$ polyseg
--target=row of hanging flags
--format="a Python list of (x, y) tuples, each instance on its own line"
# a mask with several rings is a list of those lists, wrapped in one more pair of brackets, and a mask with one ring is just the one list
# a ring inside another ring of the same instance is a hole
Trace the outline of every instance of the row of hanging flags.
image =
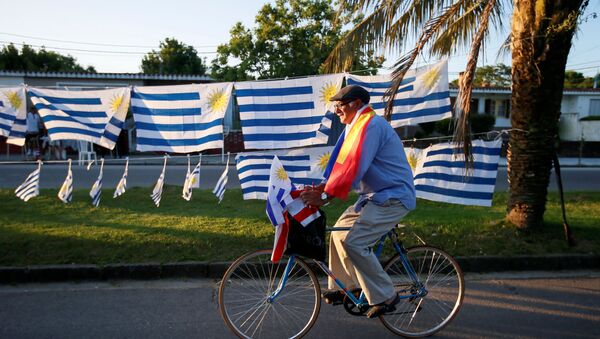
[[(465, 170), (464, 156), (461, 152), (461, 148), (450, 142), (437, 144), (424, 149), (406, 147), (405, 152), (413, 171), (417, 197), (429, 200), (466, 205), (491, 206), (497, 173), (502, 140), (498, 138), (491, 141), (473, 140), (474, 165), (468, 174)], [(295, 189), (322, 183), (324, 172), (334, 147), (313, 147), (299, 149), (241, 153), (236, 156), (236, 166), (244, 200), (257, 199), (270, 201), (274, 198), (268, 194), (275, 187), (284, 187), (285, 194), (278, 194), (277, 202), (285, 207), (290, 204), (289, 195)], [(38, 166), (15, 191), (16, 196), (25, 201), (38, 195), (41, 166), (41, 161)], [(191, 201), (193, 188), (199, 188), (201, 164), (201, 157), (193, 170), (188, 156), (187, 172), (183, 185), (182, 198)], [(69, 159), (67, 176), (57, 196), (65, 203), (71, 202), (73, 187), (73, 176)], [(160, 206), (167, 165), (167, 157), (165, 156), (162, 170), (150, 196), (156, 206)], [(229, 153), (227, 164), (213, 191), (219, 202), (223, 199), (226, 189), (229, 172)], [(99, 175), (90, 192), (93, 205), (97, 207), (100, 202), (104, 160), (100, 159)], [(126, 192), (129, 164), (127, 159), (123, 175), (116, 187), (113, 197), (116, 198)], [(299, 210), (297, 205), (294, 210)], [(269, 216), (270, 220), (276, 220)]]
[[(191, 153), (223, 147), (223, 123), (234, 87), (237, 99), (245, 148), (250, 150), (294, 148), (327, 144), (334, 116), (333, 103), (328, 100), (340, 89), (345, 78), (348, 84), (359, 84), (370, 92), (372, 99), (371, 103), (376, 113), (383, 114), (383, 94), (390, 85), (390, 75), (360, 76), (340, 73), (296, 79), (273, 81), (256, 81), (164, 86), (137, 86), (108, 89), (72, 91), (21, 86), (0, 88), (0, 136), (8, 137), (7, 142), (23, 146), (26, 129), (26, 94), (37, 109), (51, 140), (84, 140), (110, 149), (114, 148), (130, 106), (134, 117), (137, 139), (137, 151), (154, 151), (174, 153)], [(393, 128), (452, 117), (448, 87), (447, 62), (443, 62), (408, 72), (396, 95), (391, 123)]]

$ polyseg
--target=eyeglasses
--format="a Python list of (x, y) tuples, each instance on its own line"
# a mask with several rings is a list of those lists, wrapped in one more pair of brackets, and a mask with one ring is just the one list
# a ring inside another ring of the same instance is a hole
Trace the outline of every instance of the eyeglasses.
[(340, 109), (344, 106), (347, 105), (353, 101), (352, 99), (351, 101), (349, 101), (341, 103), (336, 103), (334, 106), (335, 110)]

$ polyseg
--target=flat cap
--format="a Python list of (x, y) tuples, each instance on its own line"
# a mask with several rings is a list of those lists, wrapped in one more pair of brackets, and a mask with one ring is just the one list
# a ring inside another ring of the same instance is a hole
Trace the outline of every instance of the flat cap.
[(369, 92), (362, 87), (357, 85), (348, 85), (342, 89), (329, 99), (331, 101), (349, 101), (357, 99), (361, 100), (363, 104), (368, 104), (370, 100), (370, 96)]

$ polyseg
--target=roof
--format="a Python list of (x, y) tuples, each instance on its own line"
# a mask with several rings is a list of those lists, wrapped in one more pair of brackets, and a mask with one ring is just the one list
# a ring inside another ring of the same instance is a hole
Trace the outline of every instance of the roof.
[(108, 79), (131, 80), (171, 80), (194, 81), (212, 81), (213, 79), (205, 75), (190, 75), (168, 74), (154, 74), (132, 73), (86, 73), (64, 72), (39, 72), (17, 71), (4, 71), (0, 70), (0, 76), (11, 77), (24, 77), (47, 78), (65, 78), (88, 79)]

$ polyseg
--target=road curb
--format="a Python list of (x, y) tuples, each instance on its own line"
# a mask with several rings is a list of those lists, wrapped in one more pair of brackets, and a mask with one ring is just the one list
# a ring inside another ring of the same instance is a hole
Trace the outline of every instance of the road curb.
[[(229, 262), (179, 262), (177, 263), (156, 263), (93, 265), (47, 265), (20, 267), (0, 267), (0, 283), (5, 284), (42, 282), (81, 281), (126, 280), (146, 280), (172, 278), (204, 278), (219, 279), (230, 264)], [(464, 272), (473, 273), (482, 273), (512, 271), (550, 271), (588, 269), (600, 269), (600, 255), (570, 254), (568, 255), (525, 256), (506, 257), (494, 256), (458, 257), (456, 258)]]

